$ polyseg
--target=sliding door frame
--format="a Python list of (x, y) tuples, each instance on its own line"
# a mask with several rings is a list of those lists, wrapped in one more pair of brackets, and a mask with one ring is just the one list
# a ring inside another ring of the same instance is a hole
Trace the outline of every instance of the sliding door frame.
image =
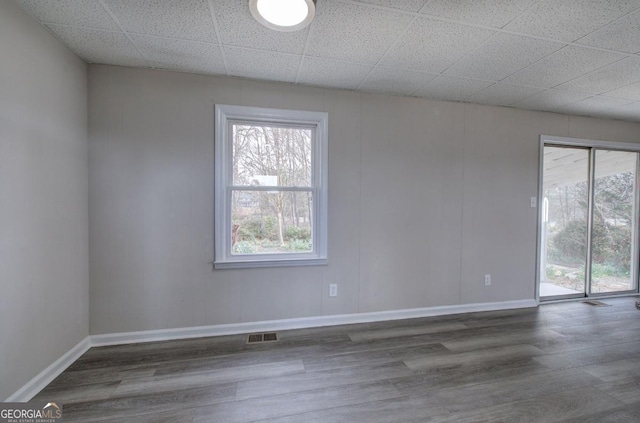
[(602, 150), (621, 151), (635, 153), (640, 153), (640, 143), (622, 143), (605, 141), (541, 135), (539, 141), (538, 207), (537, 220), (536, 265), (534, 293), (536, 301), (541, 303), (540, 290), (542, 257), (541, 253), (542, 245), (544, 194), (543, 188), (544, 176), (544, 150), (545, 146), (584, 148), (590, 149), (589, 155), (588, 186), (588, 203), (587, 259), (585, 271), (585, 295), (571, 295), (555, 297), (546, 297), (543, 301), (551, 301), (561, 299), (574, 299), (635, 294), (639, 292), (640, 286), (639, 280), (640, 272), (640, 194), (640, 159), (636, 160), (634, 215), (636, 225), (633, 243), (631, 247), (632, 253), (632, 281), (635, 286), (633, 290), (591, 294), (592, 224), (593, 220), (595, 168), (596, 150)]
[[(591, 288), (593, 248), (593, 232), (595, 193), (595, 170), (596, 148), (590, 148), (589, 151), (588, 188), (587, 221), (587, 250), (585, 266), (585, 291), (583, 297), (589, 297), (591, 294)], [(634, 192), (637, 191), (637, 183), (634, 183)], [(634, 269), (637, 267), (634, 261), (632, 265)]]

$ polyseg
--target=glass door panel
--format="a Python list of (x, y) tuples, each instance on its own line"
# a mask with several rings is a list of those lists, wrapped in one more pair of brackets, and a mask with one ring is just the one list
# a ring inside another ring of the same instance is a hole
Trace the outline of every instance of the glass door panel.
[(637, 230), (636, 223), (636, 198), (635, 185), (638, 154), (634, 152), (596, 150), (595, 155), (593, 223), (591, 262), (591, 293), (601, 293), (627, 291), (635, 289), (634, 255)]
[(589, 168), (590, 150), (581, 148), (545, 146), (543, 160), (543, 215), (541, 244), (540, 297), (546, 299), (561, 297), (584, 296), (586, 291), (586, 269), (588, 240)]

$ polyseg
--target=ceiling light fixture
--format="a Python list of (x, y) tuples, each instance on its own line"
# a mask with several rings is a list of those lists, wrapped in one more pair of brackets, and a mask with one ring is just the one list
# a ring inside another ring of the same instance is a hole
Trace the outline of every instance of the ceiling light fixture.
[(249, 9), (254, 18), (263, 25), (274, 30), (288, 32), (300, 30), (308, 26), (315, 16), (315, 6), (316, 0), (249, 0)]

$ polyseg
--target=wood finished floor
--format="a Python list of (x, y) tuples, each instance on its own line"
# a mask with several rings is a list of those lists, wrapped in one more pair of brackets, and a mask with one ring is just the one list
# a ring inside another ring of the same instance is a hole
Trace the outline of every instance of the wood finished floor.
[(561, 422), (640, 422), (640, 311), (635, 309), (635, 298), (603, 299), (610, 307), (596, 307), (574, 302), (543, 305), (536, 309), (512, 310), (281, 332), (279, 343), (245, 346), (243, 335), (92, 348), (33, 399), (63, 402), (65, 422), (218, 422), (223, 423), (270, 422), (274, 423), (387, 422)]

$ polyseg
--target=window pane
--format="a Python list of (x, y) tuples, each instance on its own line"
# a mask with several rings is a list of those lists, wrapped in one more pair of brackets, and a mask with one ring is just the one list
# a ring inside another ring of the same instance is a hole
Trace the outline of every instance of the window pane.
[(608, 292), (632, 290), (636, 286), (632, 281), (633, 270), (632, 261), (632, 249), (635, 230), (634, 219), (635, 185), (637, 153), (597, 150), (595, 158), (594, 204), (592, 244), (591, 292)]
[(247, 254), (303, 253), (312, 251), (312, 192), (288, 192), (278, 191), (272, 192), (239, 190), (232, 193), (232, 255)]
[(311, 156), (312, 132), (311, 128), (283, 127), (234, 123), (232, 127), (233, 147), (233, 185), (240, 186), (285, 186), (310, 187), (312, 162)]

